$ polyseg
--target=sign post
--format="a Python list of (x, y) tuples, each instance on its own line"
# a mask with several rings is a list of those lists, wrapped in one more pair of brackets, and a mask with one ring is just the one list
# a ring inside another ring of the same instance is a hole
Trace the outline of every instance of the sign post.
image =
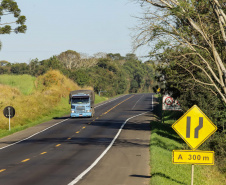
[(194, 164), (192, 164), (191, 179), (191, 185), (193, 185), (194, 177)]
[(192, 150), (173, 150), (173, 164), (192, 164), (191, 177), (191, 185), (193, 185), (194, 169), (194, 164), (201, 165), (214, 165), (214, 151), (202, 151), (196, 150), (199, 146), (211, 136), (217, 129), (217, 128), (212, 122), (198, 107), (198, 106), (195, 105), (187, 111), (183, 116), (172, 125), (172, 127), (185, 142), (189, 145)]
[(9, 115), (8, 113), (9, 117), (9, 132), (11, 130), (10, 119), (10, 107), (8, 107), (8, 111)]
[(11, 129), (10, 119), (14, 117), (15, 115), (15, 110), (12, 106), (8, 106), (4, 108), (3, 113), (6, 118), (9, 118), (9, 132)]

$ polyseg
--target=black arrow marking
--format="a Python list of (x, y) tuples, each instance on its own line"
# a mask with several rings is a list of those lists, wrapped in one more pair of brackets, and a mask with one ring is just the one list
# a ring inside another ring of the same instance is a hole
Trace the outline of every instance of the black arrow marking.
[(186, 138), (190, 138), (190, 134), (191, 122), (191, 117), (187, 117), (187, 123), (186, 134)]
[(199, 117), (199, 126), (195, 128), (195, 133), (194, 138), (198, 138), (199, 132), (199, 131), (203, 126), (203, 117)]

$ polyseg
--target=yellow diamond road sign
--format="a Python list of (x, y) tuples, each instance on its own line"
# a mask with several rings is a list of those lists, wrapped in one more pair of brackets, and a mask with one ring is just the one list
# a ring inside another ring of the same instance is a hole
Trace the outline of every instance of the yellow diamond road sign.
[(190, 146), (192, 150), (195, 150), (207, 139), (217, 130), (217, 128), (212, 122), (198, 107), (198, 106), (195, 105), (187, 111), (183, 116), (172, 125), (172, 127), (185, 142)]

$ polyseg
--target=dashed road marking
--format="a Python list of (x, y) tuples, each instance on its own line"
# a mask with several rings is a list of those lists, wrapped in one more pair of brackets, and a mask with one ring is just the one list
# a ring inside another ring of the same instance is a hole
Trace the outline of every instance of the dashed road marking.
[(26, 162), (30, 160), (30, 158), (29, 158), (27, 159), (26, 159), (20, 162)]
[(0, 173), (5, 171), (7, 169), (2, 169), (1, 168)]

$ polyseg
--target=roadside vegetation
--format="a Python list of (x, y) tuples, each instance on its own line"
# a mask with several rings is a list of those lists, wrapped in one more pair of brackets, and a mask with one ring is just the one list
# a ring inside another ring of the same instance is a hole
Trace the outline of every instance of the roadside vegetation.
[[(28, 75), (14, 76), (10, 76), (0, 75), (1, 79), (7, 78), (3, 81), (5, 85), (0, 84), (0, 109), (3, 113), (3, 109), (7, 106), (13, 106), (16, 111), (16, 116), (11, 119), (12, 132), (25, 128), (43, 121), (51, 119), (57, 116), (62, 116), (65, 114), (70, 112), (70, 107), (68, 103), (68, 95), (71, 90), (81, 89), (78, 85), (71, 80), (67, 78), (58, 71), (52, 70), (43, 75), (36, 78)], [(0, 118), (0, 135), (4, 136), (7, 132), (8, 128), (8, 119), (2, 115)], [(31, 89), (27, 92), (26, 89)]]
[(194, 0), (190, 1), (178, 0), (161, 0), (157, 1), (149, 0), (138, 0), (144, 9), (143, 17), (140, 18), (140, 24), (137, 29), (138, 33), (135, 40), (135, 48), (142, 46), (150, 46), (149, 60), (155, 64), (156, 72), (156, 79), (160, 82), (154, 89), (161, 89), (161, 94), (167, 94), (178, 100), (184, 112), (191, 108), (193, 105), (197, 105), (217, 127), (217, 132), (199, 148), (205, 150), (215, 151), (215, 155), (216, 165), (221, 173), (226, 176), (226, 100), (226, 49), (225, 45), (226, 41), (226, 7), (225, 0)]
[[(174, 122), (182, 116), (183, 112), (178, 112), (166, 111), (161, 120), (161, 97), (159, 97), (159, 103), (155, 111), (156, 116), (157, 114), (156, 120), (151, 122), (151, 133), (150, 150), (151, 154), (150, 158), (151, 174), (151, 180), (150, 184), (164, 184), (177, 185), (182, 184), (186, 185), (191, 183), (191, 165), (183, 164), (172, 164), (172, 150), (187, 150), (189, 149), (187, 145), (180, 137), (171, 127)], [(216, 165), (214, 166), (209, 166), (195, 165), (194, 176), (194, 184), (199, 185), (219, 185), (226, 184), (226, 179), (224, 175), (220, 172)], [(165, 119), (163, 124), (162, 119)]]
[(5, 85), (10, 85), (8, 86), (18, 88), (19, 91), (24, 95), (28, 95), (32, 93), (35, 89), (35, 83), (36, 77), (34, 77), (30, 75), (13, 75), (3, 74), (5, 75), (0, 75), (0, 84)]
[(156, 85), (155, 80), (155, 70), (152, 63), (148, 62), (142, 63), (135, 54), (126, 54), (126, 56), (122, 56), (118, 53), (114, 54), (110, 53), (99, 53), (93, 56), (85, 56), (75, 51), (69, 50), (45, 60), (40, 61), (37, 59), (31, 60), (29, 64), (25, 63), (11, 63), (7, 61), (0, 61), (0, 74), (20, 75), (27, 74), (32, 76), (37, 77), (44, 74), (51, 69), (58, 70), (67, 77), (71, 79), (81, 87), (88, 86), (92, 87), (97, 94), (101, 93), (103, 95), (109, 97), (115, 96), (120, 94), (129, 93), (148, 92), (152, 92), (152, 88)]

